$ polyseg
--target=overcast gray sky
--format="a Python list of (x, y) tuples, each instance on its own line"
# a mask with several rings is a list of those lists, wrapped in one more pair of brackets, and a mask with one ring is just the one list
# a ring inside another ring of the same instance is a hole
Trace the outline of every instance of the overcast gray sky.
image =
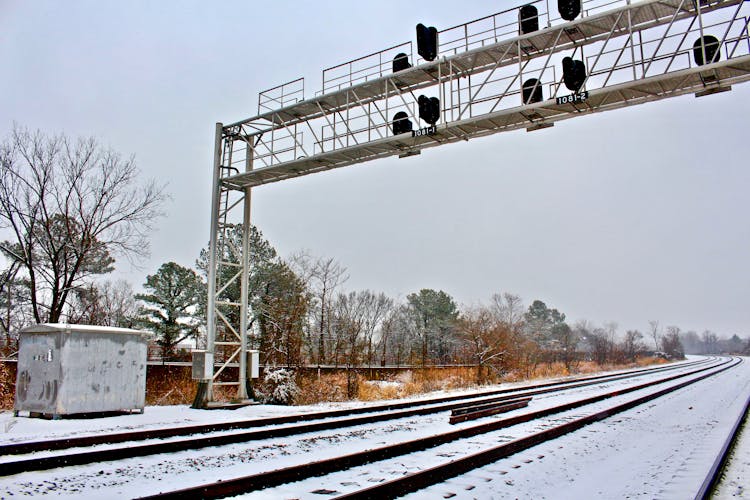
[[(750, 213), (747, 135), (750, 83), (729, 92), (699, 99), (690, 96), (564, 121), (549, 129), (530, 133), (518, 131), (424, 151), (419, 157), (386, 159), (257, 188), (253, 194), (253, 220), (283, 256), (304, 249), (317, 256), (333, 257), (349, 269), (348, 289), (371, 289), (402, 297), (421, 288), (445, 289), (461, 304), (475, 304), (502, 290), (520, 294), (527, 304), (538, 298), (566, 313), (570, 320), (616, 321), (622, 329), (647, 329), (649, 319), (698, 331), (709, 328), (722, 335), (750, 335)], [(258, 92), (304, 75), (307, 97), (321, 88), (321, 70), (413, 38), (418, 21), (441, 29), (499, 11), (507, 2), (320, 1), (316, 2), (86, 1), (0, 0), (0, 135), (5, 138), (14, 123), (51, 133), (92, 136), (126, 155), (134, 154), (144, 175), (166, 181), (172, 197), (152, 239), (151, 256), (138, 271), (122, 260), (117, 273), (138, 287), (166, 260), (191, 266), (208, 237), (213, 130), (215, 122), (230, 123), (256, 114)]]

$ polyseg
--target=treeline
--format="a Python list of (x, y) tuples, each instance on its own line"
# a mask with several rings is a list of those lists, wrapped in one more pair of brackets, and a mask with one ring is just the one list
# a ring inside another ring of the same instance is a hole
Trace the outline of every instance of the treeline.
[(735, 334), (728, 338), (721, 338), (715, 333), (709, 330), (705, 330), (700, 335), (694, 331), (679, 332), (679, 337), (683, 345), (686, 354), (741, 354), (750, 355), (750, 343), (747, 339), (743, 340), (739, 336)]
[[(664, 329), (652, 321), (646, 334), (632, 329), (620, 334), (615, 323), (596, 326), (587, 321), (568, 322), (565, 314), (537, 299), (526, 305), (518, 295), (497, 292), (484, 304), (461, 308), (446, 291), (423, 288), (399, 299), (372, 290), (346, 290), (347, 269), (332, 259), (300, 254), (284, 261), (256, 227), (252, 226), (248, 336), (251, 347), (259, 349), (263, 365), (286, 367), (311, 365), (347, 367), (409, 365), (423, 366), (456, 364), (478, 366), (478, 378), (491, 378), (514, 372), (527, 376), (541, 363), (562, 363), (569, 372), (585, 359), (601, 364), (630, 362), (640, 356), (660, 352), (664, 357), (677, 358), (684, 356), (684, 340), (691, 337), (672, 325)], [(143, 283), (144, 293), (135, 294), (128, 282), (90, 282), (73, 290), (61, 318), (71, 323), (141, 328), (153, 332), (164, 360), (186, 359), (178, 345), (188, 340), (200, 346), (204, 342), (208, 263), (208, 251), (203, 249), (193, 269), (171, 262), (165, 263)], [(17, 329), (34, 321), (30, 305), (19, 292), (3, 320)], [(241, 289), (237, 281), (221, 292), (221, 302), (239, 302)], [(239, 324), (237, 307), (219, 306), (220, 312), (230, 324)], [(233, 332), (220, 321), (217, 336), (219, 342), (232, 339)], [(7, 351), (13, 349), (13, 328), (5, 329)], [(237, 226), (229, 234), (239, 242), (241, 231)], [(228, 356), (219, 345), (217, 354)], [(23, 289), (23, 281), (13, 284)]]

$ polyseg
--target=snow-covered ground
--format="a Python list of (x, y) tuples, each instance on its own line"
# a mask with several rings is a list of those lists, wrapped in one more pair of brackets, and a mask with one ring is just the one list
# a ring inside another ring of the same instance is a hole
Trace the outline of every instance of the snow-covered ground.
[[(450, 481), (414, 497), (430, 498), (453, 494), (463, 498), (559, 498), (571, 488), (571, 498), (591, 497), (585, 491), (599, 497), (648, 496), (663, 495), (653, 485), (671, 485), (664, 477), (679, 449), (691, 449), (699, 463), (708, 460), (712, 448), (702, 442), (718, 440), (723, 425), (721, 417), (730, 415), (732, 392), (737, 400), (750, 394), (750, 362), (706, 381), (712, 384), (691, 386), (653, 402), (646, 408), (632, 411), (574, 433), (556, 444), (523, 453), (477, 472)], [(472, 421), (455, 427), (447, 425), (447, 412), (437, 414), (297, 436), (257, 441), (195, 451), (21, 474), (0, 478), (0, 498), (45, 494), (127, 498), (270, 470), (444, 432), (477, 423)], [(149, 428), (246, 419), (347, 407), (356, 403), (291, 408), (255, 406), (233, 411), (204, 411), (181, 407), (149, 407), (144, 414), (88, 420), (67, 419), (55, 421), (12, 417), (10, 413), (0, 414), (3, 443)], [(384, 480), (502, 442), (594, 410), (586, 408), (506, 429), (458, 444), (446, 445), (392, 462), (384, 462), (249, 495), (255, 498), (322, 498), (313, 492), (323, 487), (342, 493)], [(529, 408), (514, 413), (536, 410), (634, 383), (617, 381), (564, 392), (536, 396)], [(610, 477), (640, 477), (650, 470), (654, 478), (640, 486), (632, 482), (613, 483)], [(617, 436), (623, 433), (634, 434), (624, 446)], [(629, 465), (639, 455), (643, 464), (640, 468)], [(672, 471), (679, 491), (679, 466)], [(666, 403), (681, 395), (683, 403)], [(587, 473), (589, 467), (600, 467), (594, 474)], [(682, 407), (686, 401), (694, 408), (689, 411)], [(1, 461), (22, 458), (5, 456)], [(596, 487), (605, 488), (598, 496)], [(647, 374), (640, 381), (655, 377)]]
[[(656, 400), (643, 408), (638, 408), (585, 428), (550, 444), (542, 445), (445, 483), (408, 496), (408, 498), (571, 498), (693, 498), (688, 492), (697, 491), (721, 444), (727, 427), (734, 422), (737, 388), (750, 395), (750, 364), (743, 362), (744, 371), (727, 378), (722, 374), (699, 383), (675, 392), (682, 398), (676, 403), (672, 394)], [(321, 488), (343, 494), (400, 477), (404, 474), (421, 470), (578, 418), (610, 406), (611, 400), (461, 441), (444, 445), (389, 461), (385, 461), (246, 495), (241, 498), (265, 499), (284, 498), (321, 498), (313, 492)], [(554, 404), (561, 404), (581, 396), (570, 394), (550, 396)], [(618, 402), (629, 401), (652, 390), (647, 389), (618, 398)], [(607, 391), (617, 387), (608, 384)]]
[(750, 420), (746, 420), (744, 427), (743, 427), (725, 468), (723, 476), (715, 491), (714, 499), (723, 499), (750, 498)]
[[(408, 498), (438, 498), (453, 492), (456, 498), (532, 498), (536, 499), (635, 498), (685, 499), (694, 497), (721, 447), (727, 434), (750, 394), (750, 362), (746, 361), (736, 368), (674, 392), (641, 407), (620, 414), (549, 443), (538, 446), (424, 491)], [(750, 485), (750, 474), (737, 479), (736, 489), (743, 488), (746, 495)]]

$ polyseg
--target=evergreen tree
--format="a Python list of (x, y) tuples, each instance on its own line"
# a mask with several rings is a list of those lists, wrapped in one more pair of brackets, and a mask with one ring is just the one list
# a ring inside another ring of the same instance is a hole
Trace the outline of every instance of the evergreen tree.
[(156, 274), (148, 276), (144, 287), (149, 293), (136, 295), (136, 299), (140, 300), (144, 303), (141, 307), (138, 322), (140, 326), (153, 332), (156, 336), (156, 342), (161, 347), (163, 359), (168, 359), (174, 356), (176, 344), (188, 338), (196, 337), (199, 332), (198, 305), (205, 292), (205, 284), (193, 270), (172, 262), (162, 264)]
[(455, 343), (455, 326), (459, 313), (458, 309), (451, 296), (443, 291), (437, 291), (430, 289), (423, 289), (418, 293), (412, 293), (406, 297), (415, 326), (415, 331), (420, 343), (420, 351), (419, 355), (422, 366), (426, 365), (429, 356), (436, 361), (444, 363), (450, 361), (450, 355)]

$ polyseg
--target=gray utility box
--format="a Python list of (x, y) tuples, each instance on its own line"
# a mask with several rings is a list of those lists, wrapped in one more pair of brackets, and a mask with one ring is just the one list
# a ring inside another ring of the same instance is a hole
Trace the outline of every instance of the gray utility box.
[(40, 324), (20, 330), (15, 402), (14, 412), (25, 411), (54, 417), (60, 415), (117, 411), (143, 410), (145, 402), (147, 347), (147, 333), (131, 329), (78, 325), (52, 324)]

